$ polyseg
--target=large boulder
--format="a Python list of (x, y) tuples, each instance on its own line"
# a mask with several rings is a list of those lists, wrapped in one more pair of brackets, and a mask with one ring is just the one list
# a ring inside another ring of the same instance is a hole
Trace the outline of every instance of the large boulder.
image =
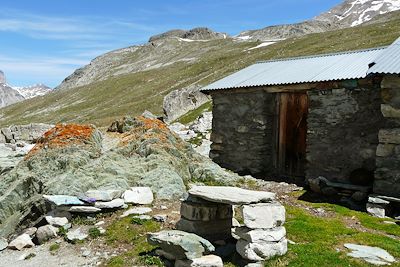
[(171, 122), (177, 119), (188, 112), (195, 109), (199, 107), (210, 100), (210, 97), (200, 92), (200, 86), (192, 86), (181, 89), (172, 91), (164, 97), (163, 108), (166, 117), (164, 121)]
[[(237, 175), (226, 171), (210, 160), (196, 153), (190, 145), (171, 132), (165, 124), (159, 120), (141, 117), (133, 118), (127, 118), (112, 123), (108, 133), (100, 133), (94, 126), (69, 124), (57, 126), (46, 133), (39, 142), (15, 168), (4, 175), (0, 177), (0, 192), (7, 192), (0, 197), (0, 237), (11, 233), (19, 223), (25, 228), (40, 221), (42, 215), (48, 212), (46, 203), (41, 195), (77, 196), (81, 199), (88, 199), (85, 195), (89, 190), (107, 191), (112, 190), (124, 191), (129, 190), (133, 187), (149, 187), (154, 194), (155, 199), (178, 199), (186, 195), (186, 185), (192, 181), (201, 182), (219, 181), (233, 186), (241, 178)], [(50, 200), (56, 205), (63, 205), (73, 200), (80, 203), (76, 198), (60, 198)], [(79, 210), (71, 210), (75, 212), (95, 212), (100, 211), (94, 207), (80, 205)], [(97, 191), (98, 196), (105, 199), (115, 197), (100, 195)]]
[(176, 230), (166, 230), (160, 232), (148, 234), (147, 240), (150, 244), (161, 247), (161, 249), (169, 254), (174, 256), (174, 258), (178, 260), (183, 259), (188, 259), (190, 260), (202, 257), (204, 255), (209, 254), (215, 250), (215, 248), (210, 242), (203, 238), (199, 236), (194, 234)]
[(58, 230), (59, 229), (51, 225), (46, 225), (38, 228), (36, 234), (37, 242), (40, 244), (42, 244), (51, 239), (55, 237), (57, 237)]

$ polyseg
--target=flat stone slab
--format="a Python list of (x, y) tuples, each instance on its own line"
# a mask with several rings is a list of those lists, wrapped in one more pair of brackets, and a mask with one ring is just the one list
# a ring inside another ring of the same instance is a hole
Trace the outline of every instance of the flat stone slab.
[(175, 263), (175, 267), (223, 267), (223, 263), (222, 259), (218, 256), (214, 255), (207, 255), (202, 257), (191, 260), (177, 260)]
[(253, 203), (266, 202), (272, 202), (275, 198), (275, 194), (270, 192), (262, 191), (255, 191), (243, 189), (237, 187), (217, 186), (196, 186), (189, 190), (189, 195), (200, 198), (208, 201), (233, 205), (249, 204)]
[(141, 215), (146, 214), (152, 212), (152, 209), (147, 207), (134, 207), (136, 208), (132, 208), (126, 211), (120, 216), (121, 218), (126, 217), (133, 214), (137, 215)]
[(79, 199), (78, 197), (65, 195), (43, 195), (44, 198), (57, 206), (70, 205), (84, 205), (85, 203), (80, 200)]
[(121, 197), (122, 193), (122, 191), (120, 190), (90, 190), (85, 193), (85, 196), (89, 198), (93, 198), (97, 201), (110, 201), (117, 198)]
[(115, 199), (110, 201), (104, 202), (96, 202), (95, 205), (96, 208), (105, 209), (114, 209), (121, 208), (123, 207), (125, 203), (123, 199)]
[(395, 258), (385, 250), (378, 247), (374, 247), (354, 244), (347, 243), (343, 245), (349, 249), (353, 251), (349, 253), (346, 255), (356, 258), (362, 259), (369, 263), (376, 265), (390, 265), (390, 264), (395, 262)]
[(282, 226), (280, 227), (269, 229), (250, 229), (246, 227), (241, 227), (235, 228), (235, 234), (241, 238), (251, 243), (270, 242), (278, 242), (283, 239), (286, 235), (286, 232), (285, 227)]
[(102, 209), (91, 206), (74, 206), (69, 209), (69, 212), (76, 213), (95, 213), (101, 211), (101, 210)]
[(204, 255), (214, 251), (215, 247), (207, 240), (199, 236), (194, 234), (176, 230), (166, 230), (161, 232), (153, 233), (149, 233), (147, 237), (148, 242), (153, 245), (161, 247), (161, 249), (167, 253), (172, 255), (178, 260), (183, 259), (187, 259), (191, 260), (202, 257)]

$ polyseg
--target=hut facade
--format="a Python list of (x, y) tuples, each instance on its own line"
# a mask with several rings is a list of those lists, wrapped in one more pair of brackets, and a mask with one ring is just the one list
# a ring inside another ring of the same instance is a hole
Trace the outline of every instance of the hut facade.
[(212, 143), (210, 157), (220, 165), (241, 174), (250, 174), (267, 179), (281, 179), (291, 182), (317, 181), (371, 193), (400, 198), (400, 38), (388, 47), (260, 62), (205, 87), (201, 90), (213, 97), (213, 126), (211, 138)]

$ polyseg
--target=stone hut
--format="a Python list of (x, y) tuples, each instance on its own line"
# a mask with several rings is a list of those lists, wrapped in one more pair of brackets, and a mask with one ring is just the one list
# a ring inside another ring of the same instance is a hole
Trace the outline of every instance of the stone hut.
[(211, 138), (212, 143), (210, 157), (220, 165), (241, 174), (250, 174), (267, 179), (281, 179), (292, 182), (303, 182), (307, 180), (320, 179), (337, 187), (352, 188), (364, 192), (400, 198), (400, 38), (390, 46), (356, 51), (266, 61), (257, 63), (203, 88), (203, 92), (211, 95), (213, 102), (213, 126)]

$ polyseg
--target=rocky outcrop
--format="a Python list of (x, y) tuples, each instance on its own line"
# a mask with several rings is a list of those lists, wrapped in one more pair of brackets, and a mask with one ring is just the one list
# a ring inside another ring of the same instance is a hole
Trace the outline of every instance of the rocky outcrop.
[(126, 190), (134, 186), (147, 186), (152, 189), (155, 198), (160, 199), (180, 198), (186, 193), (186, 185), (191, 181), (223, 181), (228, 184), (234, 184), (240, 177), (227, 172), (206, 158), (196, 153), (191, 146), (169, 131), (166, 125), (157, 119), (137, 118), (126, 118), (114, 123), (110, 129), (112, 133), (102, 134), (93, 126), (87, 125), (63, 124), (57, 125), (43, 136), (38, 143), (14, 169), (0, 177), (0, 191), (5, 192), (0, 198), (0, 236), (8, 235), (18, 224), (26, 225), (40, 218), (46, 211), (42, 195), (73, 195), (78, 196), (89, 190)]
[(199, 28), (194, 28), (190, 30), (183, 30), (179, 29), (171, 30), (161, 34), (155, 35), (149, 38), (149, 43), (154, 42), (168, 38), (174, 37), (179, 38), (194, 40), (201, 40), (220, 39), (224, 39), (228, 37), (228, 35), (224, 33), (222, 33), (216, 32), (208, 28), (202, 27), (197, 27)]
[(189, 87), (173, 91), (164, 97), (163, 106), (164, 113), (166, 117), (165, 120), (167, 122), (171, 122), (179, 118), (188, 112), (197, 108), (209, 101), (210, 101), (210, 97), (200, 92), (200, 86), (191, 86)]
[(49, 124), (37, 123), (33, 123), (25, 125), (16, 125), (0, 129), (0, 143), (11, 143), (13, 144), (18, 142), (35, 143), (43, 134), (54, 126)]

